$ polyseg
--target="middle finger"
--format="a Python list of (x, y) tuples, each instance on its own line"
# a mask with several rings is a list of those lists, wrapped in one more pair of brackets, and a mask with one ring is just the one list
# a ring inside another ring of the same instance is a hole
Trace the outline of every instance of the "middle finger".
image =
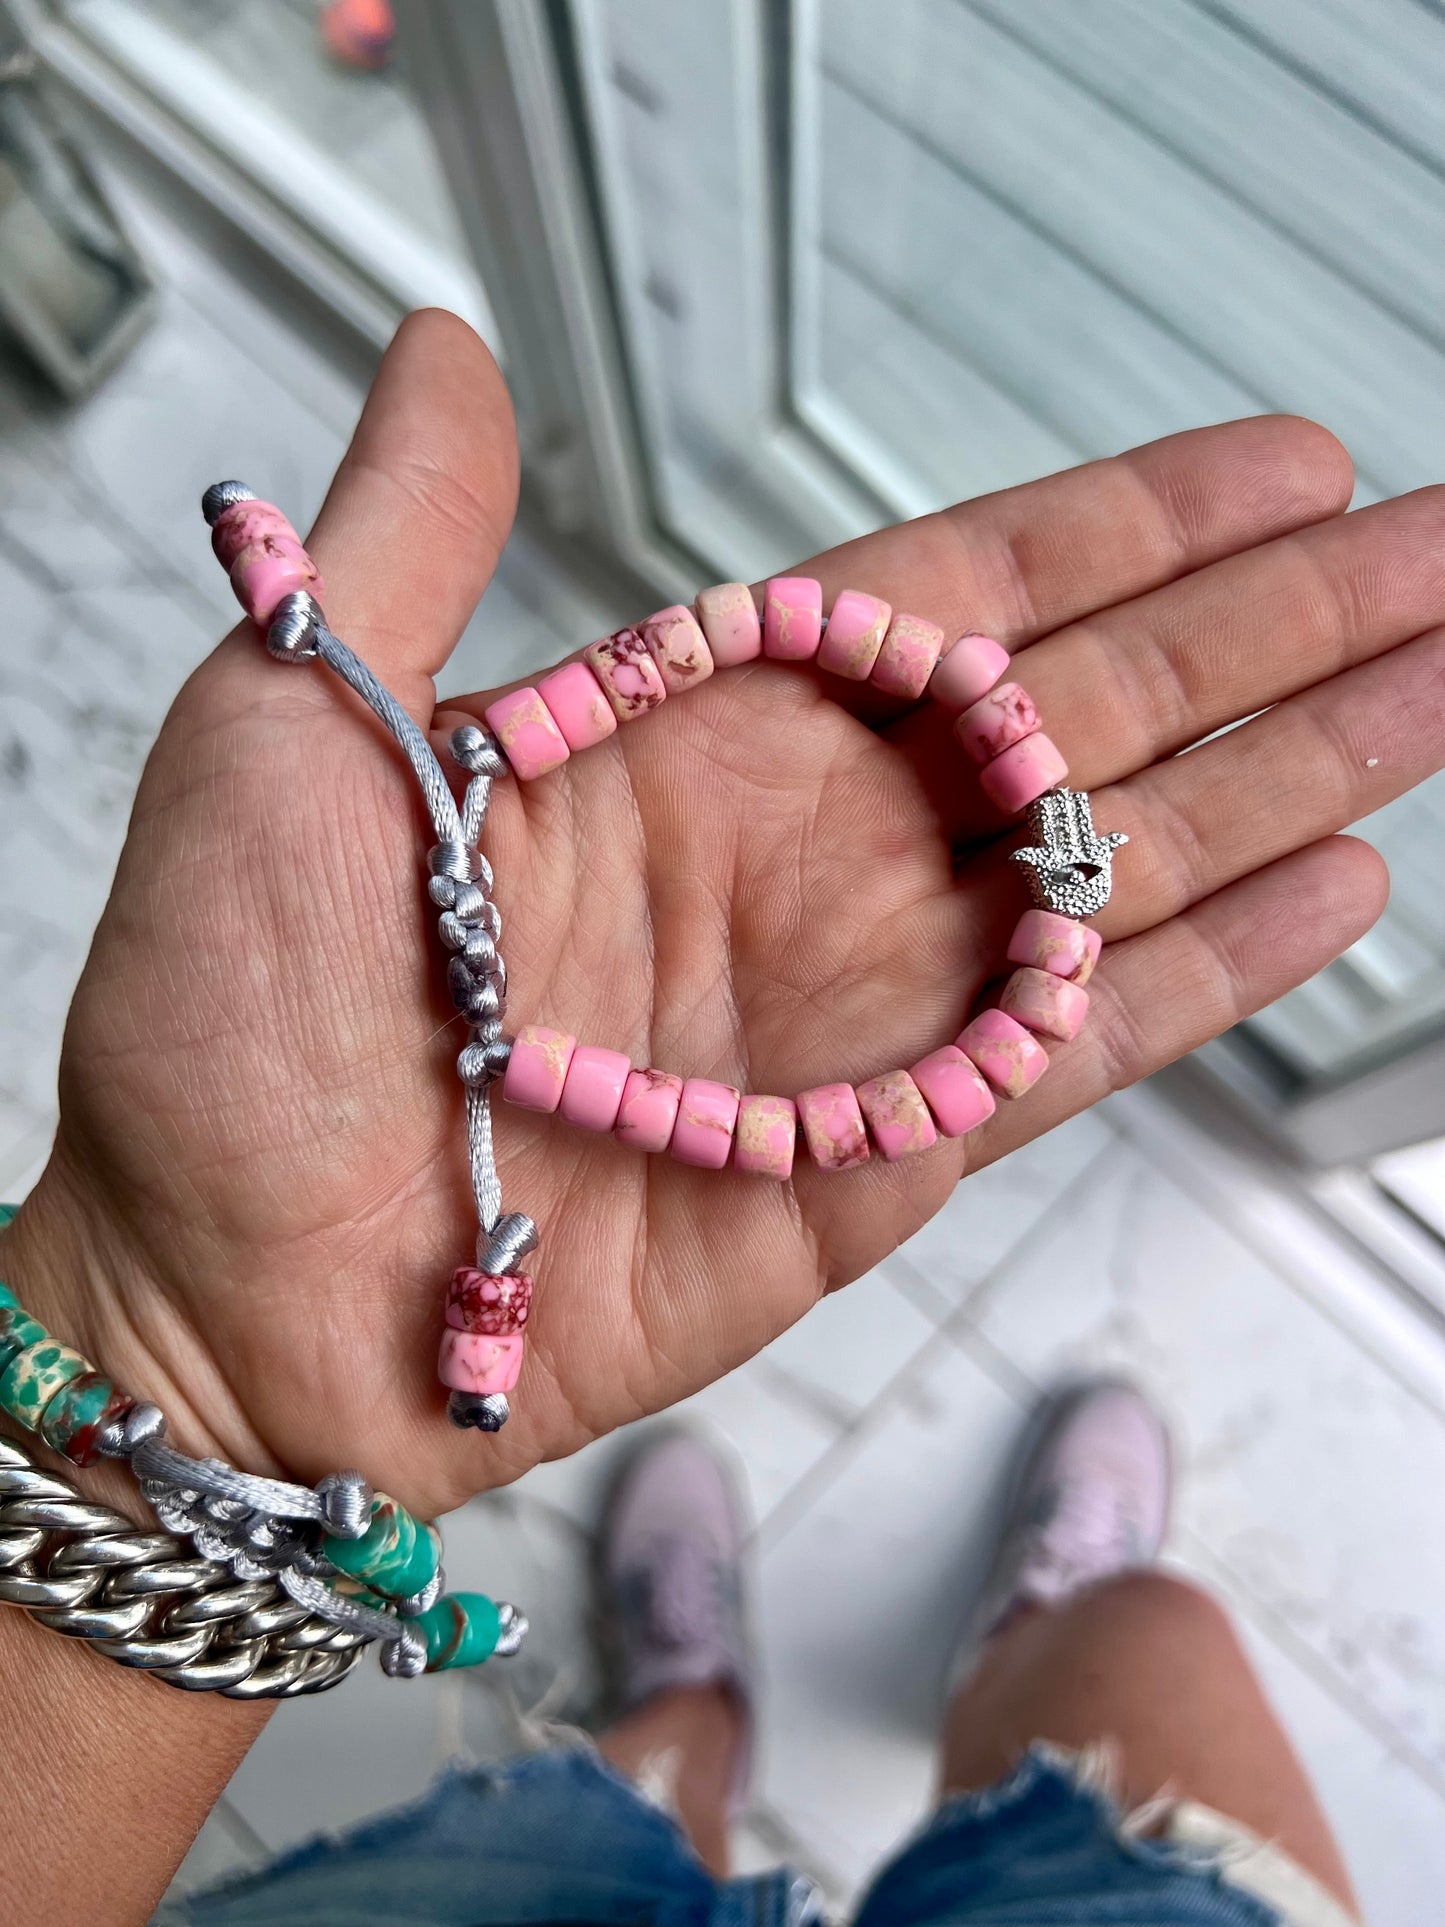
[[(1034, 645), (1017, 660), (1017, 677), (1037, 705), (1046, 730), (1066, 756), (1073, 785), (1089, 789), (1121, 779), (1239, 719), (1397, 646), (1445, 619), (1445, 489), (1436, 486), (1277, 539), (1060, 630)], [(886, 733), (912, 760), (951, 841), (998, 831), (1003, 820), (983, 796), (947, 716), (931, 703), (910, 713)]]

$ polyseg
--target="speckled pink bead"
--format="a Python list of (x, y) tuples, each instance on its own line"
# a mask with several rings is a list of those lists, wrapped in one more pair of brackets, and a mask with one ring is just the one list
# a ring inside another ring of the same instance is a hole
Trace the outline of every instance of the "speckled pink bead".
[(734, 667), (758, 657), (762, 651), (762, 630), (760, 618), (750, 589), (743, 583), (728, 583), (705, 589), (696, 598), (695, 609), (716, 667), (721, 668)]
[(983, 1074), (998, 1093), (1011, 1098), (1022, 1096), (1042, 1075), (1049, 1065), (1047, 1053), (1030, 1031), (1001, 1010), (990, 1008), (981, 1012), (965, 1028), (956, 1041), (957, 1045)]
[(991, 801), (1005, 814), (1016, 814), (1048, 790), (1064, 782), (1068, 775), (1067, 763), (1050, 738), (1039, 730), (1011, 747), (980, 770), (979, 784)]
[(809, 660), (816, 656), (820, 647), (822, 607), (821, 585), (815, 579), (798, 577), (777, 577), (767, 581), (764, 600), (763, 651), (767, 657), (782, 660)]
[(568, 759), (570, 752), (567, 741), (538, 690), (532, 687), (523, 687), (499, 698), (484, 710), (485, 719), (501, 745), (516, 776), (523, 780), (532, 780), (555, 769)]
[(625, 628), (589, 646), (584, 652), (584, 659), (595, 675), (619, 721), (628, 722), (648, 713), (665, 701), (666, 688), (645, 641), (636, 629)]
[(674, 604), (647, 619), (638, 626), (669, 694), (677, 694), (697, 685), (713, 674), (714, 662), (702, 630), (691, 609)]
[(1081, 987), (1090, 980), (1102, 948), (1102, 939), (1094, 929), (1073, 919), (1043, 909), (1033, 908), (1022, 915), (1010, 940), (1006, 954), (1010, 962), (1050, 972)]
[(873, 686), (887, 693), (910, 700), (920, 698), (928, 686), (941, 652), (944, 640), (943, 630), (921, 618), (900, 612), (892, 617), (882, 648), (870, 676)]
[(1007, 651), (993, 639), (977, 632), (962, 637), (941, 657), (930, 679), (927, 693), (949, 713), (959, 713), (968, 708), (988, 692), (1007, 671), (1010, 659)]
[(454, 1390), (476, 1394), (504, 1393), (513, 1390), (519, 1377), (525, 1349), (525, 1339), (521, 1334), (497, 1335), (457, 1330), (449, 1326), (443, 1332), (438, 1364), (438, 1374), (443, 1384)]
[(503, 1099), (520, 1107), (542, 1112), (555, 1112), (561, 1100), (570, 1063), (576, 1047), (576, 1037), (543, 1026), (528, 1025), (521, 1027), (514, 1038), (502, 1086)]
[(869, 678), (882, 647), (892, 615), (891, 605), (875, 597), (853, 590), (844, 590), (836, 597), (817, 656), (820, 668), (849, 680), (863, 681)]
[(957, 718), (954, 728), (966, 752), (975, 763), (983, 766), (1012, 746), (1038, 730), (1040, 719), (1033, 701), (1019, 684), (1010, 682), (999, 684)]
[(1034, 1032), (1067, 1042), (1077, 1035), (1086, 1017), (1089, 1003), (1088, 993), (1077, 985), (1046, 970), (1024, 967), (1015, 971), (1004, 985), (999, 998), (999, 1008)]
[(651, 1153), (665, 1152), (670, 1144), (684, 1087), (682, 1079), (668, 1072), (648, 1068), (631, 1070), (624, 1085), (614, 1131), (618, 1141), (640, 1151)]
[(897, 1161), (932, 1147), (938, 1140), (933, 1118), (918, 1086), (908, 1072), (896, 1069), (857, 1086), (856, 1097), (875, 1142), (887, 1161)]
[(632, 1067), (629, 1059), (620, 1052), (580, 1043), (572, 1053), (559, 1106), (559, 1114), (569, 1122), (582, 1128), (603, 1132), (611, 1132), (616, 1123), (625, 1084)]
[(673, 1158), (686, 1164), (709, 1169), (721, 1169), (727, 1162), (732, 1146), (734, 1129), (740, 1105), (740, 1092), (734, 1088), (708, 1079), (688, 1078), (684, 1084), (669, 1150)]
[(797, 1105), (791, 1100), (777, 1096), (748, 1094), (741, 1098), (736, 1125), (734, 1164), (739, 1171), (785, 1181), (791, 1176), (795, 1156), (798, 1116)]
[(962, 1136), (988, 1119), (996, 1111), (995, 1099), (986, 1081), (963, 1051), (955, 1045), (946, 1045), (911, 1067), (910, 1074), (929, 1106), (939, 1131), (949, 1138)]
[(866, 1162), (870, 1155), (864, 1119), (854, 1089), (846, 1083), (837, 1083), (800, 1092), (796, 1100), (800, 1119), (812, 1158), (822, 1170), (838, 1170)]
[(615, 733), (618, 726), (617, 718), (596, 676), (584, 661), (575, 661), (566, 664), (540, 679), (536, 687), (570, 750), (578, 752), (595, 745)]
[(246, 612), (263, 628), (268, 625), (282, 599), (290, 593), (304, 591), (321, 601), (325, 590), (319, 573), (289, 521), (276, 506), (255, 498), (234, 503), (220, 514), (212, 528), (213, 551), (228, 572), (234, 592)]

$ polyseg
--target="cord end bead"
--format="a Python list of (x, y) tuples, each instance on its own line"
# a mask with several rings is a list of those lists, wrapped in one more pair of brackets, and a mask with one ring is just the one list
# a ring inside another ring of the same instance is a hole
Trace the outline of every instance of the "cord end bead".
[(510, 1414), (509, 1401), (505, 1393), (475, 1394), (453, 1391), (448, 1400), (447, 1414), (450, 1423), (460, 1429), (477, 1429), (484, 1432), (495, 1433), (505, 1424)]
[(296, 591), (285, 595), (278, 604), (266, 631), (266, 645), (269, 653), (278, 661), (291, 662), (312, 659), (319, 653), (316, 638), (321, 619), (321, 612), (313, 597), (307, 591)]
[(205, 490), (201, 499), (201, 510), (207, 525), (213, 527), (224, 512), (238, 502), (255, 499), (254, 492), (248, 485), (237, 480), (227, 480), (213, 483)]

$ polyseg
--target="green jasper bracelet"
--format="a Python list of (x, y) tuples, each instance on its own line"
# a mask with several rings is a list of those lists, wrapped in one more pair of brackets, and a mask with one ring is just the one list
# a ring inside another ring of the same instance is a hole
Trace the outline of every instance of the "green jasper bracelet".
[(50, 1401), (65, 1387), (77, 1378), (91, 1374), (92, 1368), (84, 1357), (47, 1333), (43, 1338), (18, 1352), (0, 1374), (0, 1406), (30, 1431), (38, 1431)]
[(371, 1521), (362, 1537), (349, 1540), (330, 1535), (323, 1540), (322, 1549), (335, 1568), (393, 1599), (406, 1599), (422, 1592), (431, 1582), (440, 1568), (439, 1542), (434, 1528), (420, 1521), (389, 1496), (377, 1492), (373, 1499)]

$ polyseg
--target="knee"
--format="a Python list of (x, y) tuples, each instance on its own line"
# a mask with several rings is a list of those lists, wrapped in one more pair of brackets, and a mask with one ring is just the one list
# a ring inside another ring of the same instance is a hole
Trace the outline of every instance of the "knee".
[(1101, 1583), (1079, 1602), (1081, 1610), (1133, 1638), (1164, 1642), (1205, 1654), (1239, 1650), (1237, 1637), (1226, 1609), (1214, 1596), (1194, 1580), (1160, 1568), (1145, 1568), (1119, 1574)]

